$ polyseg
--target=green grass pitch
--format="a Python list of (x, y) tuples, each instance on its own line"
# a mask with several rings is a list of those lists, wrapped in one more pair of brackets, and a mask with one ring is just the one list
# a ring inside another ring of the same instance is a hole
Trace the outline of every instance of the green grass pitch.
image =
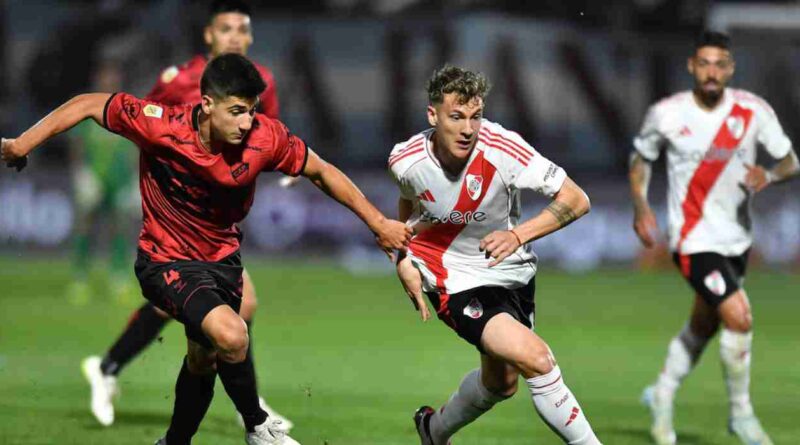
[[(410, 418), (420, 404), (441, 405), (456, 387), (465, 373), (478, 365), (478, 353), (437, 320), (422, 324), (393, 276), (355, 277), (342, 270), (325, 265), (248, 262), (259, 292), (260, 307), (254, 328), (254, 347), (260, 390), (270, 404), (295, 422), (293, 436), (305, 445), (418, 444)], [(173, 388), (185, 346), (181, 326), (173, 322), (163, 331), (163, 337), (120, 374), (122, 397), (118, 400), (116, 424), (102, 429), (88, 412), (88, 388), (79, 372), (79, 362), (85, 355), (102, 353), (118, 335), (135, 303), (126, 306), (99, 298), (83, 308), (69, 305), (62, 294), (70, 276), (67, 261), (8, 257), (0, 261), (0, 444), (150, 444), (164, 432), (171, 413)], [(677, 273), (644, 274), (627, 271), (608, 271), (571, 275), (550, 271), (545, 264), (537, 281), (537, 331), (552, 347), (570, 387), (579, 399), (600, 438), (608, 445), (647, 444), (649, 416), (638, 400), (642, 388), (655, 378), (663, 359), (668, 340), (682, 325), (691, 302), (690, 292)], [(800, 308), (798, 275), (752, 272), (747, 287), (754, 309), (756, 331), (752, 391), (756, 411), (777, 444), (800, 443), (800, 377), (797, 319)], [(720, 445), (737, 443), (726, 431), (727, 407), (718, 356), (718, 345), (715, 340), (677, 395), (676, 420), (679, 444)], [(517, 394), (456, 435), (456, 445), (561, 444), (536, 415), (523, 383)], [(194, 444), (243, 444), (243, 433), (235, 421), (233, 408), (218, 382), (215, 399)]]

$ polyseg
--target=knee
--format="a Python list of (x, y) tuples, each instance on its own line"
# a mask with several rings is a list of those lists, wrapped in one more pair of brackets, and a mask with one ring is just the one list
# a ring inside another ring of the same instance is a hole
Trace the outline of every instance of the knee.
[(549, 350), (539, 350), (537, 349), (522, 355), (515, 365), (526, 378), (530, 378), (536, 376), (546, 374), (553, 370), (556, 364), (555, 360)]
[(727, 318), (724, 322), (726, 328), (732, 331), (743, 333), (748, 332), (752, 330), (752, 316), (750, 312), (746, 310), (746, 312), (738, 314), (733, 315)]
[(213, 340), (215, 344), (219, 358), (227, 362), (236, 363), (244, 361), (245, 359), (249, 341), (246, 325), (237, 318), (237, 323), (232, 323), (219, 331)]

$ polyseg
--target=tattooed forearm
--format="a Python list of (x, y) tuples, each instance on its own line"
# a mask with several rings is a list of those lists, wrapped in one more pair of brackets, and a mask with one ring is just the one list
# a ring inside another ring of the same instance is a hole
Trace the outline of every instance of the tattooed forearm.
[(643, 207), (647, 207), (647, 197), (651, 174), (651, 164), (643, 158), (638, 153), (634, 152), (631, 157), (630, 161), (629, 176), (631, 195), (635, 209), (639, 209)]
[(560, 228), (564, 227), (572, 222), (577, 219), (577, 216), (571, 207), (559, 201), (555, 200), (548, 205), (545, 210), (549, 211), (555, 217), (558, 222)]

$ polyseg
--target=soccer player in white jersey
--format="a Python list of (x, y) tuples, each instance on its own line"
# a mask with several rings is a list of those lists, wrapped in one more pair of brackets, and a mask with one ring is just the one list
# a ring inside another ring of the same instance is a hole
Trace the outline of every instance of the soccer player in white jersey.
[[(413, 416), (422, 445), (445, 445), (456, 432), (516, 392), (519, 375), (525, 379), (537, 413), (568, 444), (600, 444), (577, 401), (562, 379), (561, 371), (546, 342), (533, 332), (535, 275), (538, 260), (529, 243), (563, 227), (590, 211), (589, 197), (559, 167), (540, 154), (515, 133), (483, 118), (484, 99), (490, 86), (483, 75), (447, 65), (434, 73), (428, 85), (428, 120), (432, 127), (395, 146), (389, 158), (389, 168), (400, 189), (399, 214), (416, 231), (409, 247), (397, 264), (398, 277), (425, 321), (431, 316), (421, 294), (425, 292), (438, 313), (438, 317), (480, 352), (480, 367), (468, 373), (447, 403), (438, 410), (423, 405)], [(548, 207), (530, 220), (520, 223), (520, 189), (532, 189), (553, 199)]]
[[(667, 151), (669, 243), (675, 263), (696, 294), (690, 319), (669, 345), (665, 364), (655, 384), (645, 390), (643, 400), (653, 415), (651, 434), (658, 445), (677, 443), (672, 421), (672, 408), (675, 391), (697, 362), (705, 346), (722, 324), (720, 355), (729, 398), (729, 430), (749, 445), (767, 445), (772, 443), (754, 413), (749, 394), (753, 328), (749, 300), (742, 286), (751, 242), (750, 202), (754, 194), (771, 184), (785, 180), (799, 173), (797, 157), (774, 112), (764, 100), (746, 91), (726, 87), (734, 72), (735, 65), (728, 36), (717, 32), (704, 32), (696, 42), (694, 54), (688, 59), (688, 70), (696, 82), (693, 90), (676, 94), (657, 103), (650, 108), (640, 132), (635, 138), (629, 176), (635, 213), (634, 228), (643, 245), (651, 248), (656, 242), (658, 228), (647, 198), (651, 167), (663, 148)], [(756, 164), (756, 146), (762, 146), (777, 162), (770, 170)]]

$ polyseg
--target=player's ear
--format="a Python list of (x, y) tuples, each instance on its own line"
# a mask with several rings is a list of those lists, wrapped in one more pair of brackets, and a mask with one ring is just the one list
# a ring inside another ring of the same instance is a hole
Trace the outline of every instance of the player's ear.
[(694, 56), (690, 56), (687, 60), (687, 70), (693, 77), (694, 75)]
[(203, 37), (204, 35), (204, 41), (207, 46), (211, 46), (213, 41), (213, 38), (211, 30), (211, 25), (209, 24), (204, 28), (204, 32)]
[(214, 100), (211, 96), (207, 95), (203, 95), (201, 99), (201, 103), (202, 111), (206, 114), (210, 114), (213, 108), (214, 104)]
[(429, 124), (434, 127), (437, 126), (438, 122), (438, 118), (436, 112), (436, 111), (433, 105), (428, 105), (427, 110), (427, 115)]

